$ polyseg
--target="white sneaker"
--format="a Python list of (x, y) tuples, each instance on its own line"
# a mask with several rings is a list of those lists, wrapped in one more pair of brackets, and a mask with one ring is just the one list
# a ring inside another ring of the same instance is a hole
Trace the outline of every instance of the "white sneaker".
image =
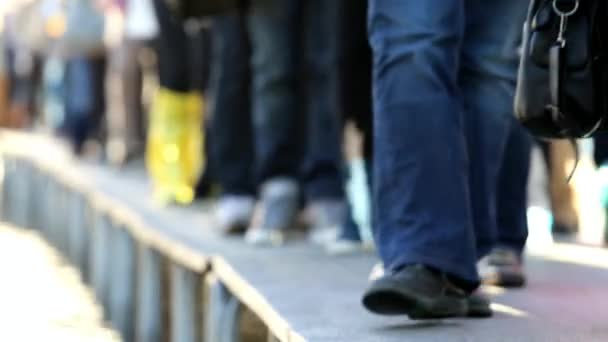
[(342, 227), (345, 221), (346, 213), (346, 206), (344, 201), (340, 200), (319, 200), (311, 203), (308, 208), (308, 219), (310, 222), (310, 227), (309, 238), (310, 242), (316, 245), (325, 247), (338, 240)]
[(222, 231), (229, 234), (241, 233), (245, 231), (250, 221), (254, 211), (255, 201), (252, 196), (240, 195), (225, 195), (220, 198), (216, 206), (215, 214), (218, 223)]
[(336, 256), (349, 255), (360, 253), (364, 251), (364, 245), (359, 241), (344, 239), (338, 239), (329, 243), (325, 246), (326, 252), (330, 255)]

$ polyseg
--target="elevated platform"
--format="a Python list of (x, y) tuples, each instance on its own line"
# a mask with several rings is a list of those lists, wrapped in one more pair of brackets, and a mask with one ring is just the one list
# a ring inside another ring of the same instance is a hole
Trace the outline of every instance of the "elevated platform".
[(107, 318), (127, 341), (291, 341), (608, 341), (608, 251), (560, 243), (542, 253), (528, 258), (529, 286), (524, 290), (506, 291), (496, 288), (483, 289), (494, 299), (495, 317), (487, 320), (451, 320), (427, 322), (412, 322), (403, 317), (385, 318), (367, 313), (360, 304), (360, 297), (366, 285), (368, 273), (376, 260), (373, 255), (331, 257), (301, 241), (294, 241), (282, 248), (261, 249), (248, 246), (238, 239), (224, 237), (215, 228), (210, 211), (212, 203), (197, 203), (187, 208), (157, 208), (150, 200), (150, 190), (142, 167), (118, 170), (73, 159), (56, 141), (46, 136), (0, 131), (0, 156), (3, 166), (1, 218), (22, 227), (39, 230), (77, 266), (105, 308)]

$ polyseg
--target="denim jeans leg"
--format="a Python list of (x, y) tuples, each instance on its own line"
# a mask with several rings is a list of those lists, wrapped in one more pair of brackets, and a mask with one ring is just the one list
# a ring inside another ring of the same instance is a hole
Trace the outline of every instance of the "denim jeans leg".
[[(477, 241), (477, 251), (479, 259), (487, 254), (497, 243), (498, 231), (498, 197), (499, 171), (505, 157), (505, 149), (513, 121), (513, 99), (519, 59), (517, 53), (521, 38), (521, 30), (526, 14), (527, 0), (497, 0), (493, 1), (477, 0), (465, 0), (467, 17), (460, 72), (460, 84), (464, 97), (466, 137), (468, 142), (470, 165), (470, 172), (469, 176), (474, 227)], [(517, 189), (525, 192), (525, 187)]]
[(476, 256), (468, 188), (468, 165), (463, 123), (463, 110), (458, 81), (458, 71), (465, 19), (464, 0), (371, 0), (369, 18), (370, 41), (374, 52), (374, 152), (373, 211), (377, 248), (389, 272), (408, 264), (419, 263), (434, 267), (470, 283), (471, 288), (477, 285)]
[(253, 143), (251, 121), (251, 111), (249, 97), (250, 82), (249, 53), (244, 17), (238, 14), (232, 14), (216, 18), (214, 22), (213, 56), (214, 65), (212, 69), (210, 94), (213, 104), (211, 108), (210, 150), (213, 163), (215, 176), (222, 189), (224, 194), (237, 195), (254, 195), (255, 189), (253, 178)]
[(306, 142), (302, 164), (302, 178), (305, 184), (306, 199), (313, 201), (319, 199), (344, 199), (342, 172), (343, 161), (342, 154), (342, 123), (338, 113), (337, 100), (337, 76), (335, 72), (337, 65), (337, 35), (333, 33), (335, 23), (338, 18), (338, 1), (316, 0), (301, 1), (302, 7), (304, 37), (304, 71), (306, 114), (306, 134), (304, 138)]
[(66, 119), (64, 123), (65, 132), (75, 145), (76, 149), (79, 150), (89, 136), (98, 125), (104, 110), (104, 95), (103, 84), (105, 64), (102, 59), (85, 58), (83, 57), (70, 59), (66, 64), (65, 93), (65, 103)]
[(252, 116), (254, 132), (256, 169), (256, 182), (261, 183), (273, 178), (282, 177), (297, 178), (301, 158), (296, 87), (297, 75), (296, 55), (294, 46), (296, 17), (295, 0), (252, 0), (248, 21), (252, 51), (251, 63), (252, 79)]
[(513, 118), (513, 122), (506, 145), (498, 182), (498, 211), (497, 215), (498, 219), (497, 246), (510, 249), (521, 255), (524, 249), (528, 235), (527, 212), (527, 185), (530, 166), (532, 139), (526, 130)]
[(595, 161), (598, 166), (604, 166), (608, 161), (608, 133), (604, 132), (597, 134), (594, 138), (595, 147), (594, 150), (594, 157)]

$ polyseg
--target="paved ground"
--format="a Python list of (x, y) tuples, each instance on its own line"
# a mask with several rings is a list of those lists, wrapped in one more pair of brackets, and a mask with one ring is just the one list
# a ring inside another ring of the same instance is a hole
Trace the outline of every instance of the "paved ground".
[(0, 341), (17, 341), (21, 342), (38, 341), (60, 341), (64, 342), (79, 341), (105, 342), (120, 341), (116, 333), (106, 327), (101, 317), (101, 310), (95, 303), (91, 293), (80, 280), (77, 271), (63, 262), (57, 253), (41, 238), (33, 232), (0, 224), (0, 291)]

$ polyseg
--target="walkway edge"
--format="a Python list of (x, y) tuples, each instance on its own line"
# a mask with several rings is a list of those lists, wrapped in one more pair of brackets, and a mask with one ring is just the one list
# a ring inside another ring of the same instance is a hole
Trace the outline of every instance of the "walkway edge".
[[(165, 234), (151, 226), (136, 212), (117, 203), (115, 199), (97, 190), (94, 184), (66, 166), (75, 163), (69, 154), (57, 154), (58, 149), (55, 139), (41, 135), (0, 130), (0, 156), (23, 163), (48, 176), (69, 191), (80, 195), (85, 198), (89, 205), (97, 215), (105, 215), (125, 229), (138, 244), (156, 251), (172, 263), (182, 267), (195, 274), (203, 276), (209, 273), (214, 274), (220, 281), (241, 303), (255, 314), (265, 324), (274, 340), (289, 342), (301, 342), (306, 340), (292, 329), (290, 325), (269, 303), (260, 292), (243, 277), (220, 255), (207, 255), (202, 251), (196, 250)], [(44, 153), (47, 148), (54, 153)]]

